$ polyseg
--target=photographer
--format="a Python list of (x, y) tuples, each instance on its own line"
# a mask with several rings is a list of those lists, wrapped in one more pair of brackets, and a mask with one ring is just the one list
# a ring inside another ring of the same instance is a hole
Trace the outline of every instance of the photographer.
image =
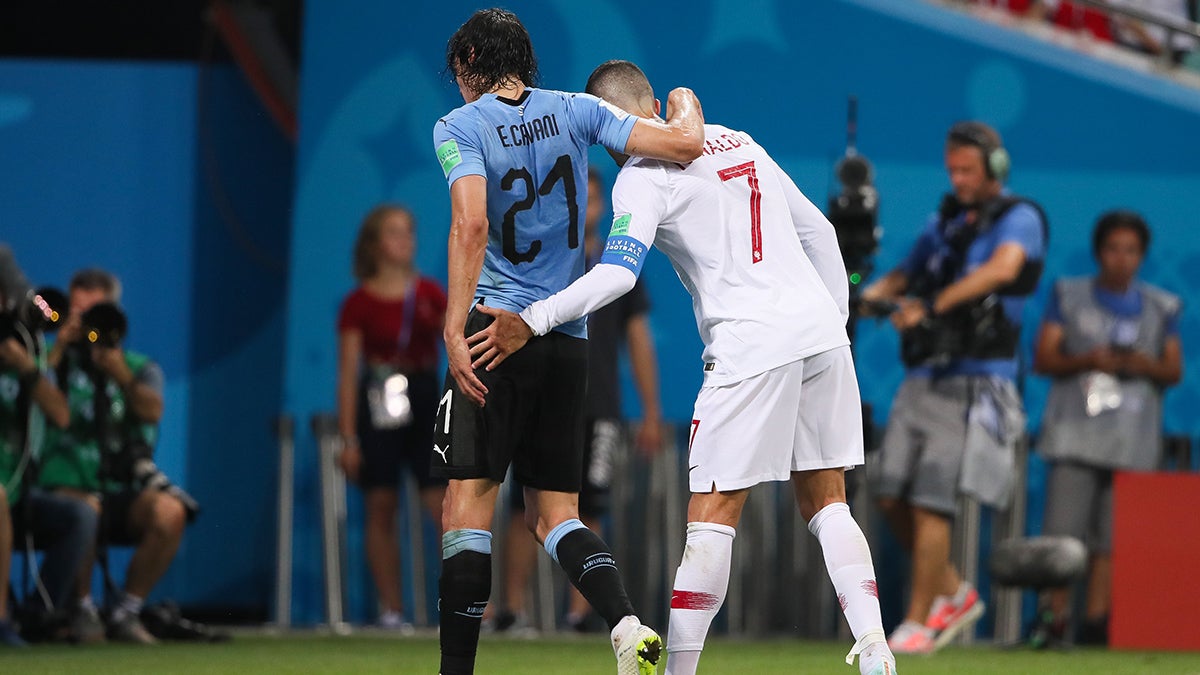
[(1045, 252), (1046, 222), (1039, 207), (1004, 190), (1009, 161), (996, 130), (979, 122), (961, 122), (950, 128), (945, 144), (945, 163), (952, 189), (915, 243), (905, 261), (863, 292), (864, 305), (894, 303), (891, 321), (901, 335), (907, 377), (894, 397), (875, 483), (882, 510), (903, 545), (912, 553), (911, 597), (906, 618), (888, 640), (894, 652), (932, 653), (983, 615), (983, 604), (970, 582), (963, 581), (950, 561), (952, 523), (959, 493), (967, 493), (992, 506), (1005, 506), (1012, 491), (1014, 452), (1024, 430), (1024, 413), (1015, 384), (1018, 368), (1016, 353), (1023, 303), (1036, 286)]
[[(67, 396), (71, 419), (66, 429), (47, 434), (39, 483), (57, 493), (84, 501), (102, 514), (98, 542), (137, 546), (126, 574), (124, 591), (111, 608), (106, 635), (113, 640), (150, 644), (156, 641), (139, 619), (145, 597), (170, 566), (193, 508), (190, 497), (173, 487), (153, 464), (151, 456), (163, 407), (161, 368), (147, 357), (121, 348), (124, 317), (114, 305), (120, 298), (119, 281), (107, 271), (92, 269), (77, 272), (69, 285), (70, 313), (51, 351), (50, 361)], [(104, 636), (90, 592), (91, 564), (89, 560), (79, 571), (79, 605), (73, 621), (74, 638), (94, 642)]]
[[(1094, 277), (1058, 279), (1039, 331), (1034, 360), (1035, 371), (1054, 378), (1044, 413), (1039, 452), (1050, 464), (1043, 534), (1068, 535), (1087, 543), (1091, 558), (1085, 613), (1078, 636), (1081, 643), (1106, 644), (1111, 594), (1111, 559), (1113, 504), (1113, 471), (1157, 469), (1162, 455), (1162, 410), (1164, 389), (1180, 382), (1184, 363), (1178, 325), (1182, 301), (1176, 296), (1136, 278), (1151, 238), (1149, 227), (1139, 214), (1118, 209), (1101, 215), (1095, 226), (1091, 245), (1099, 269)], [(1071, 596), (1068, 587), (1046, 591), (1030, 640), (1035, 648), (1063, 643), (1067, 638)]]
[[(28, 487), (36, 469), (36, 451), (47, 422), (59, 428), (66, 427), (69, 413), (65, 397), (44, 372), (45, 354), (39, 350), (42, 327), (30, 310), (33, 296), (8, 249), (0, 245), (0, 431), (0, 581), (0, 644), (17, 646), (25, 644), (9, 620), (8, 585), (12, 549), (26, 542), (44, 550), (43, 563), (38, 573), (40, 594), (27, 598), (26, 609), (43, 617), (66, 604), (72, 594), (75, 572), (96, 533), (96, 513), (77, 502)], [(26, 636), (42, 638), (33, 621), (23, 621)]]

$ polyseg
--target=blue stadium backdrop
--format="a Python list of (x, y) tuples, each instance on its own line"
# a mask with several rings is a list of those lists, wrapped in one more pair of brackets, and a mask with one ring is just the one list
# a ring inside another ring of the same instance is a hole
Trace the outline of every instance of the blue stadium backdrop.
[[(352, 285), (349, 250), (361, 215), (381, 199), (405, 202), (417, 213), (422, 270), (444, 280), (448, 199), (430, 144), (432, 124), (462, 100), (443, 70), (444, 41), (479, 4), (462, 2), (412, 3), (307, 1), (300, 134), (293, 178), (287, 148), (234, 73), (219, 73), (210, 86), (211, 107), (198, 106), (194, 65), (0, 62), (0, 239), (11, 242), (32, 278), (63, 284), (70, 269), (93, 263), (112, 267), (126, 279), (134, 345), (160, 357), (168, 371), (168, 399), (161, 462), (207, 505), (162, 590), (186, 603), (262, 607), (270, 595), (274, 470), (270, 417), (282, 410), (299, 420), (293, 619), (305, 623), (322, 620), (315, 448), (306, 420), (334, 406), (335, 308)], [(1188, 296), (1200, 287), (1200, 239), (1192, 231), (1200, 169), (1200, 94), (1151, 75), (1129, 72), (912, 0), (700, 0), (677, 6), (609, 0), (509, 0), (533, 35), (545, 87), (579, 90), (595, 64), (614, 57), (641, 63), (661, 94), (677, 84), (695, 88), (711, 121), (745, 130), (761, 141), (819, 206), (833, 188), (832, 165), (844, 148), (847, 95), (860, 99), (859, 149), (875, 163), (884, 236), (877, 269), (894, 266), (947, 186), (940, 155), (944, 131), (956, 119), (981, 118), (1001, 130), (1014, 162), (1011, 187), (1042, 202), (1052, 220), (1048, 277), (1091, 272), (1088, 232), (1100, 211), (1123, 205), (1146, 213), (1155, 234), (1144, 277)], [(654, 253), (646, 267), (667, 417), (686, 421), (699, 379), (699, 351), (689, 303), (666, 260)], [(863, 321), (857, 348), (861, 387), (881, 423), (901, 375), (892, 330)], [(1191, 376), (1167, 398), (1167, 429), (1195, 437), (1199, 393)], [(1189, 373), (1197, 366), (1200, 317), (1189, 311), (1182, 322)], [(1026, 396), (1036, 429), (1047, 385), (1030, 377)], [(365, 619), (372, 609), (365, 588), (352, 589), (350, 618)], [(196, 111), (208, 109), (221, 133), (203, 136)], [(1034, 325), (1043, 305), (1043, 290), (1026, 317)], [(607, 157), (592, 155), (609, 179), (615, 173)], [(1029, 492), (1039, 494), (1041, 475), (1035, 461)]]

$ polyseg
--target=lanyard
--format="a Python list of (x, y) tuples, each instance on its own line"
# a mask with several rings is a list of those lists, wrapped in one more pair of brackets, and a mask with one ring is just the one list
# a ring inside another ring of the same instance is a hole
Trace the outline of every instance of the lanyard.
[(402, 320), (398, 342), (400, 353), (406, 352), (411, 341), (412, 325), (414, 321), (416, 298), (416, 291), (420, 278), (415, 275), (413, 280), (403, 299)]

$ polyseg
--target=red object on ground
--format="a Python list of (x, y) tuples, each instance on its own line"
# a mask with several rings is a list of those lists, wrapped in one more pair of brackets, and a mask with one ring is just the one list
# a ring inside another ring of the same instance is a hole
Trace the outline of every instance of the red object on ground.
[(1112, 597), (1109, 642), (1113, 648), (1200, 650), (1200, 585), (1194, 581), (1200, 564), (1200, 474), (1118, 472), (1114, 479), (1114, 522), (1112, 564)]

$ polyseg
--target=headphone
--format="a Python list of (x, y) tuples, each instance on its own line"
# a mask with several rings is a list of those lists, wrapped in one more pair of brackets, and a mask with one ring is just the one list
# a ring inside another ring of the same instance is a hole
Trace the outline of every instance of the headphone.
[(1002, 183), (1006, 181), (1011, 167), (1010, 156), (1005, 148), (989, 139), (995, 134), (994, 130), (980, 122), (966, 121), (954, 124), (948, 132), (947, 140), (958, 145), (969, 145), (979, 148), (983, 154), (985, 170), (988, 177)]

